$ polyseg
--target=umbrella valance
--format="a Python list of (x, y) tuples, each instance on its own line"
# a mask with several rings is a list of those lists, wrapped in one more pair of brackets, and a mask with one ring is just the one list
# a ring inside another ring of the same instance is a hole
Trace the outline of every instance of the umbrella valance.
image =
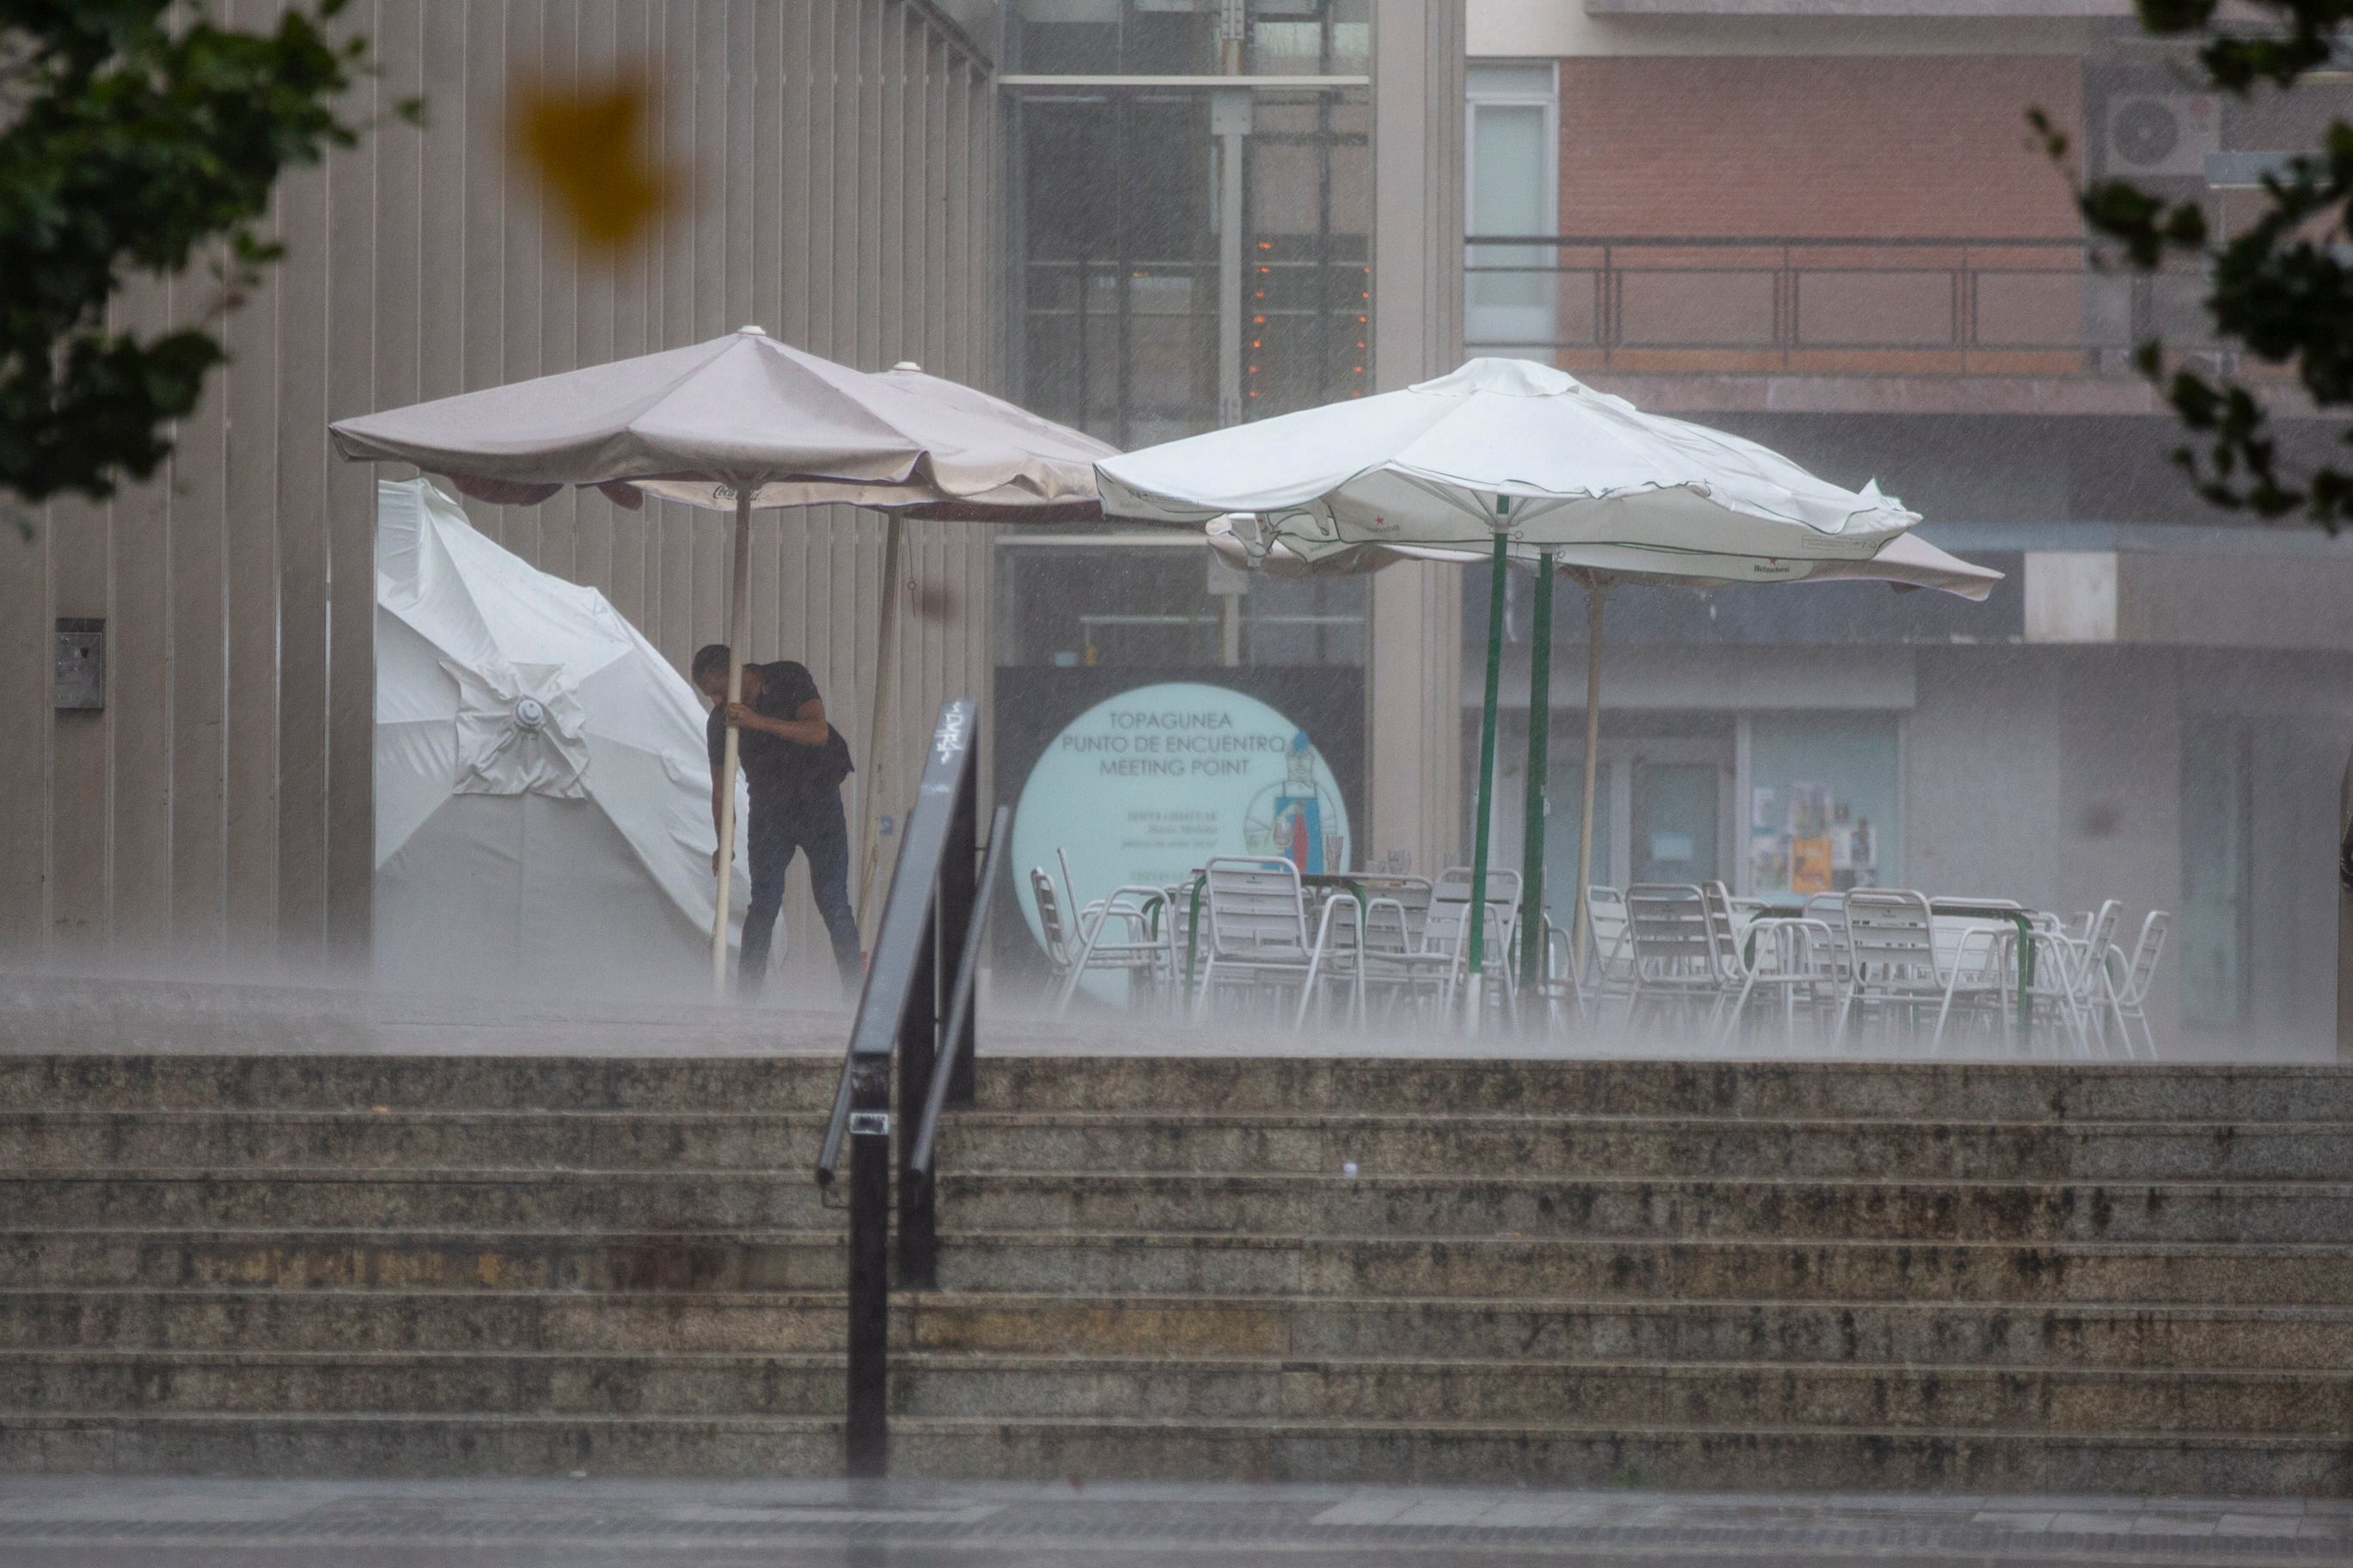
[[(1874, 554), (1863, 559), (1784, 560), (1775, 574), (1748, 572), (1746, 559), (1652, 551), (1638, 546), (1567, 546), (1544, 552), (1521, 544), (1508, 550), (1511, 564), (1534, 570), (1548, 553), (1555, 570), (1588, 585), (1715, 587), (1769, 582), (1854, 580), (1884, 582), (1898, 591), (1935, 589), (1982, 603), (2004, 574), (1955, 556), (1909, 531), (1885, 540)], [(1427, 547), (1337, 544), (1315, 547), (1302, 540), (1275, 536), (1254, 517), (1234, 516), (1213, 519), (1205, 531), (1210, 548), (1230, 565), (1280, 578), (1369, 573), (1404, 560), (1472, 566), (1487, 562), (1485, 551)]]

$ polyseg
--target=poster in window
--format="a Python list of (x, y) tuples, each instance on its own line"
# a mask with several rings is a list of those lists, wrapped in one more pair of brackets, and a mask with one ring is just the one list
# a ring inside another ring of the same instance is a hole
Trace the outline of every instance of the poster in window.
[(1790, 842), (1790, 889), (1794, 893), (1810, 894), (1832, 891), (1834, 879), (1832, 842), (1829, 836), (1793, 837)]

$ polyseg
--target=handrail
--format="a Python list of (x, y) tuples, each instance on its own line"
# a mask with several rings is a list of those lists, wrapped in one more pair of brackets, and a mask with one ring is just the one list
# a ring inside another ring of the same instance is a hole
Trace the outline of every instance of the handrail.
[[(932, 1187), (911, 1165), (917, 1147), (908, 1111), (922, 1104), (928, 1127), (950, 1095), (970, 1103), (971, 1000), (981, 922), (975, 909), (976, 790), (974, 701), (959, 698), (942, 706), (913, 807), (908, 811), (815, 1173), (819, 1185), (830, 1185), (847, 1144), (849, 1159), (847, 1468), (853, 1479), (888, 1473), (888, 1321), (892, 1268), (892, 1067), (897, 1069), (897, 1281), (901, 1289), (929, 1289), (936, 1279), (936, 1220)], [(944, 1050), (939, 1036), (942, 973), (955, 976)], [(991, 845), (1003, 835), (1006, 814), (1000, 810)]]
[(971, 759), (974, 704), (969, 699), (953, 700), (943, 707), (914, 805), (907, 817), (845, 1057), (840, 1083), (814, 1173), (820, 1185), (832, 1183), (851, 1114), (851, 1090), (857, 1059), (861, 1054), (889, 1059), (906, 1017), (933, 912), (934, 892), (944, 862), (951, 814)]
[(943, 1052), (934, 1064), (931, 1086), (906, 1163), (909, 1170), (927, 1179), (932, 1171), (938, 1124), (944, 1109), (960, 1047), (968, 1034), (964, 1026), (969, 1015), (976, 981), (979, 956), (992, 904), (992, 894), (1001, 864), (1009, 855), (1010, 806), (1000, 804), (996, 808), (976, 890), (972, 923), (954, 984)]

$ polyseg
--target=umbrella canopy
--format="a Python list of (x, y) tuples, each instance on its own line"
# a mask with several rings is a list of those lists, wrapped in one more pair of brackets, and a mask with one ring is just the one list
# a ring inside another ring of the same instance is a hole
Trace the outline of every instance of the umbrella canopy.
[(1646, 414), (1556, 369), (1524, 361), (1481, 358), (1438, 380), (1178, 440), (1098, 463), (1103, 509), (1112, 515), (1203, 525), (1220, 513), (1250, 512), (1264, 520), (1264, 543), (1289, 542), (1309, 556), (1360, 544), (1487, 548), (1499, 530), (1530, 549), (1594, 548), (1700, 558), (1704, 570), (1659, 569), (1730, 580), (1788, 578), (1795, 559), (1865, 559), (1919, 519), (1870, 483), (1858, 492), (1830, 484), (1757, 443), (1677, 419)]
[(535, 503), (568, 485), (598, 487), (627, 506), (649, 494), (712, 510), (733, 510), (746, 489), (752, 509), (839, 503), (939, 514), (1034, 521), (1039, 513), (1096, 516), (1092, 463), (1114, 449), (980, 392), (906, 368), (881, 374), (861, 372), (798, 350), (750, 327), (706, 342), (337, 422), (330, 429), (345, 458), (401, 460), (450, 478), (465, 493), (500, 503)]
[[(1099, 516), (1093, 465), (1114, 448), (995, 398), (902, 364), (885, 374), (862, 373), (793, 348), (750, 326), (709, 342), (331, 424), (337, 450), (349, 460), (399, 460), (449, 478), (463, 493), (498, 504), (533, 504), (569, 486), (595, 486), (623, 507), (638, 508), (647, 494), (734, 513), (727, 636), (733, 656), (726, 689), (739, 691), (748, 619), (749, 514), (754, 509), (841, 503), (888, 510), (882, 581), (896, 582), (901, 515), (976, 521), (1076, 521)], [(730, 889), (722, 882), (710, 933), (714, 983), (724, 976)], [(723, 795), (718, 837), (723, 859), (732, 858), (736, 820), (733, 790)], [(869, 736), (880, 732), (891, 663), (883, 657), (870, 713)], [(878, 771), (869, 766), (860, 840), (871, 846)], [(882, 602), (879, 646), (890, 647), (899, 595)], [(734, 728), (726, 730), (723, 770), (733, 779), (740, 743)], [(870, 853), (859, 892), (861, 912), (872, 870)]]
[(538, 571), (471, 528), (459, 504), (425, 480), (379, 484), (376, 552), (375, 960), (388, 979), (532, 977), (542, 981), (592, 982), (627, 954), (632, 984), (670, 959), (687, 976), (716, 902), (708, 854), (708, 773), (700, 700), (665, 658), (596, 592)]

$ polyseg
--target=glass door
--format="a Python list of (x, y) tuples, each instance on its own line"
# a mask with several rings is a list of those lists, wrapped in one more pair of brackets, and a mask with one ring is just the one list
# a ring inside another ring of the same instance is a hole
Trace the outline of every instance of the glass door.
[(1638, 883), (1695, 883), (1717, 879), (1722, 876), (1719, 846), (1722, 769), (1713, 763), (1639, 761), (1635, 765), (1632, 806), (1632, 880)]

